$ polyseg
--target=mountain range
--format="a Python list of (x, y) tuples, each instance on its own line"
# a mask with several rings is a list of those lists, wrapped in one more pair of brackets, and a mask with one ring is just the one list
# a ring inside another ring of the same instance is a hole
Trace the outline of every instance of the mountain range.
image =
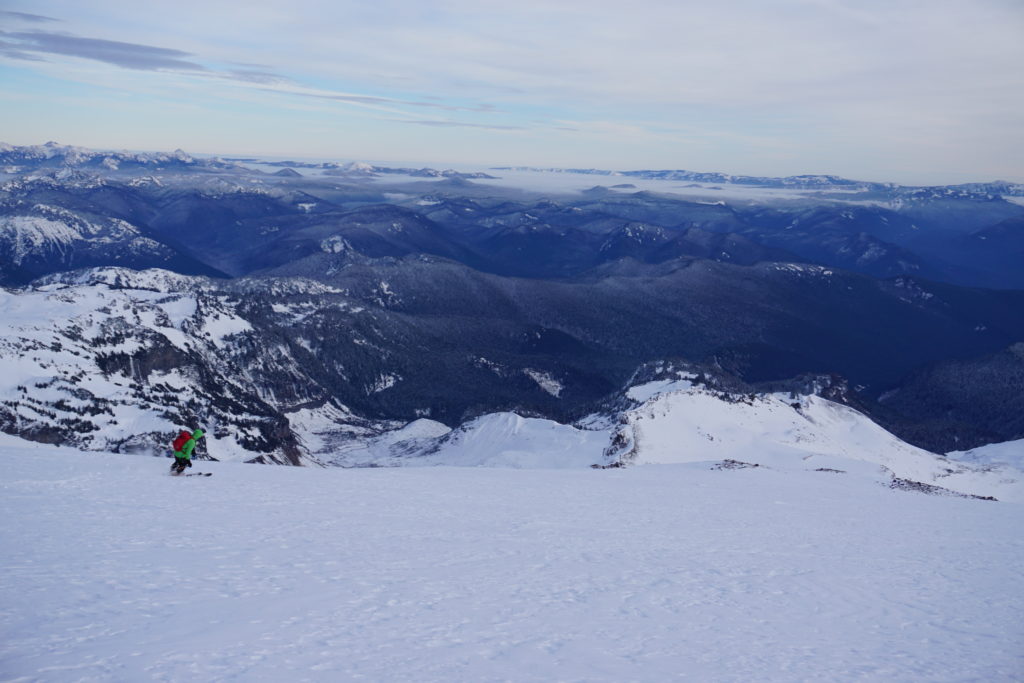
[[(1021, 187), (1004, 182), (918, 189), (815, 175), (775, 179), (670, 171), (609, 172), (578, 170), (530, 172), (632, 181), (578, 191), (524, 189), (501, 179), (502, 168), (470, 173), (354, 164), (195, 158), (191, 155), (100, 152), (52, 144), (33, 147), (0, 146), (0, 285), (5, 286), (0, 430), (34, 439), (105, 450), (148, 450), (179, 424), (201, 422), (212, 427), (220, 457), (295, 464), (332, 461), (330, 455), (384, 436), (417, 419), (416, 438), (444, 438), (444, 431), (497, 413), (578, 425), (580, 420), (616, 420), (642, 369), (661, 362), (699, 369), (707, 381), (760, 397), (788, 391), (801, 395), (844, 386), (834, 398), (915, 445), (939, 453), (1024, 437), (1016, 405), (1024, 405), (1024, 210)], [(742, 194), (751, 187), (785, 189), (778, 197), (752, 199)]]

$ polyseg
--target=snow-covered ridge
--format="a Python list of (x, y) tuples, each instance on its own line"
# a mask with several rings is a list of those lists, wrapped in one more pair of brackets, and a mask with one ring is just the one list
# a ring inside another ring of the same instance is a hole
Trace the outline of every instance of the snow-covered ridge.
[(575, 426), (508, 413), (487, 414), (437, 438), (397, 445), (400, 439), (388, 441), (390, 447), (337, 460), (336, 465), (368, 465), (375, 456), (377, 464), (568, 468), (592, 466), (607, 467), (660, 464), (735, 462), (786, 471), (852, 472), (887, 484), (904, 480), (978, 496), (1024, 501), (1024, 474), (1009, 467), (977, 466), (955, 462), (903, 442), (855, 409), (816, 395), (770, 394), (737, 394), (710, 388), (690, 373), (680, 372), (677, 379), (660, 379), (633, 386), (626, 393), (628, 407), (617, 414), (587, 418)]
[(215, 287), (214, 281), (206, 277), (184, 275), (161, 269), (134, 270), (129, 268), (107, 267), (93, 268), (52, 274), (35, 280), (28, 288), (43, 291), (69, 288), (103, 286), (115, 289), (150, 291), (169, 293), (208, 291)]
[(1024, 439), (988, 445), (964, 451), (956, 451), (945, 454), (949, 459), (974, 465), (1006, 465), (1024, 471)]
[(48, 290), (86, 286), (104, 285), (110, 288), (161, 292), (165, 293), (222, 291), (237, 294), (250, 294), (257, 293), (278, 296), (345, 294), (344, 290), (311, 279), (298, 277), (284, 278), (240, 278), (232, 280), (222, 280), (200, 276), (185, 275), (158, 268), (141, 270), (113, 267), (98, 267), (49, 275), (31, 282), (27, 289)]
[[(80, 189), (92, 189), (106, 185), (106, 181), (98, 174), (66, 166), (56, 170), (44, 170), (34, 171), (14, 178), (0, 185), (0, 191), (11, 193), (25, 192), (42, 188), (65, 189), (71, 188)], [(21, 173), (23, 169), (13, 166), (8, 169), (8, 173)]]
[(521, 167), (493, 167), (496, 171), (566, 174), (701, 183), (804, 190), (829, 190), (847, 192), (876, 192), (897, 193), (911, 200), (950, 198), (996, 199), (1001, 196), (1024, 196), (1024, 184), (999, 181), (938, 186), (905, 186), (893, 183), (852, 180), (832, 175), (811, 174), (780, 177), (735, 175), (717, 172), (699, 172), (684, 170), (631, 170), (621, 171), (596, 169)]
[(262, 278), (241, 278), (217, 284), (231, 292), (246, 293), (263, 293), (278, 296), (345, 294), (343, 290), (316, 280), (301, 277), (273, 278), (260, 277)]
[(6, 215), (0, 216), (0, 253), (8, 263), (17, 266), (30, 259), (56, 259), (67, 266), (76, 262), (76, 256), (101, 251), (112, 259), (123, 259), (143, 255), (159, 261), (173, 258), (174, 252), (169, 247), (141, 234), (140, 230), (126, 221), (116, 218), (103, 218), (88, 220), (62, 208), (38, 203), (33, 205), (17, 205)]
[[(372, 180), (385, 175), (437, 179), (495, 179), (483, 171), (465, 172), (449, 169), (440, 170), (432, 168), (401, 168), (378, 166), (361, 161), (337, 162), (266, 161), (251, 159), (223, 159), (219, 157), (197, 158), (180, 149), (170, 152), (134, 152), (123, 150), (98, 150), (50, 142), (41, 145), (17, 146), (0, 142), (0, 167), (9, 167), (14, 174), (44, 168), (62, 168), (62, 172), (78, 172), (85, 167), (106, 174), (131, 170), (152, 171), (228, 170), (261, 173), (271, 170), (274, 175), (282, 175), (280, 170), (300, 168), (317, 170), (326, 175), (334, 175)], [(288, 177), (293, 174), (286, 173), (281, 177)]]
[(609, 454), (624, 463), (681, 463), (711, 460), (732, 460), (785, 469), (800, 468), (851, 469), (871, 466), (890, 476), (977, 495), (1024, 500), (1024, 479), (1014, 470), (962, 465), (903, 442), (855, 409), (815, 395), (769, 394), (743, 395), (725, 393), (683, 382), (659, 386), (656, 393), (637, 407), (624, 413)]
[(13, 164), (52, 161), (57, 161), (69, 167), (92, 165), (109, 170), (118, 170), (122, 165), (130, 164), (147, 167), (156, 167), (170, 165), (194, 166), (212, 163), (222, 166), (226, 163), (218, 159), (208, 160), (197, 159), (180, 149), (169, 152), (139, 152), (96, 150), (69, 145), (62, 145), (52, 141), (41, 145), (19, 146), (0, 143), (0, 163)]
[(364, 308), (351, 305), (338, 289), (303, 278), (221, 280), (186, 276), (159, 269), (96, 268), (48, 276), (19, 289), (0, 290), (0, 431), (91, 450), (164, 453), (166, 437), (184, 425), (202, 424), (209, 432), (210, 455), (217, 458), (293, 464), (316, 463), (316, 454), (333, 449), (335, 442), (373, 436), (401, 424), (375, 422), (358, 416), (334, 401), (305, 365), (316, 352), (311, 335), (296, 334), (293, 325), (326, 309), (333, 315), (358, 316)]
[(514, 413), (496, 413), (479, 417), (454, 430), (432, 421), (422, 419), (371, 441), (363, 448), (348, 449), (334, 458), (333, 464), (344, 466), (426, 466), (499, 467), (519, 469), (572, 469), (587, 468), (599, 460), (608, 436), (604, 432), (585, 430), (544, 419), (523, 417)]

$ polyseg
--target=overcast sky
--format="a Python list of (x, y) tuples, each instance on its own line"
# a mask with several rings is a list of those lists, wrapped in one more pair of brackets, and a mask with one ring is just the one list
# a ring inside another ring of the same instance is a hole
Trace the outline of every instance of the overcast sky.
[(332, 158), (399, 162), (618, 168), (669, 168), (763, 175), (830, 173), (861, 179), (921, 184), (1002, 179), (1024, 182), (1024, 0), (741, 0), (605, 2), (601, 0), (324, 0), (152, 0), (0, 0), (0, 141), (33, 145), (50, 140), (91, 147)]

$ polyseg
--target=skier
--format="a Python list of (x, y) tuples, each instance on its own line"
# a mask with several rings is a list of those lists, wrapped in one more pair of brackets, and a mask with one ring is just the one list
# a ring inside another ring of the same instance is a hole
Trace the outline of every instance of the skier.
[(192, 467), (191, 456), (199, 438), (203, 437), (205, 433), (202, 429), (197, 428), (194, 432), (190, 433), (184, 429), (174, 441), (172, 445), (174, 452), (174, 462), (171, 466), (171, 473), (175, 475), (180, 475), (186, 467)]

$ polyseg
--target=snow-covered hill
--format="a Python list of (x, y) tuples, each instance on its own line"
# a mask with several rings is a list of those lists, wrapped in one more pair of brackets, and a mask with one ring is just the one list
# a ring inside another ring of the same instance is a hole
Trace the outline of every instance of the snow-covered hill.
[(82, 453), (48, 446), (24, 447), (0, 435), (0, 535), (4, 579), (0, 583), (0, 677), (6, 680), (89, 681), (195, 680), (382, 681), (657, 681), (681, 679), (707, 681), (1011, 681), (1020, 675), (1024, 586), (1024, 506), (927, 495), (881, 487), (859, 473), (781, 472), (768, 467), (715, 471), (703, 464), (654, 465), (612, 470), (518, 470), (478, 468), (322, 469), (252, 467), (238, 463), (198, 463), (212, 478), (166, 477), (166, 459)]
[(590, 416), (574, 426), (505, 412), (483, 416), (450, 431), (442, 425), (422, 421), (371, 440), (367, 444), (341, 449), (330, 461), (341, 466), (420, 466), (443, 465), (548, 469), (694, 463), (732, 467), (764, 467), (783, 472), (813, 471), (844, 475), (853, 471), (889, 486), (913, 486), (936, 493), (949, 492), (1024, 502), (1024, 473), (1007, 465), (960, 463), (906, 444), (851, 407), (811, 394), (741, 394), (710, 388), (685, 371), (678, 371), (679, 378), (647, 382), (628, 389), (624, 409)]
[(452, 431), (440, 423), (420, 419), (398, 430), (386, 433), (362, 446), (344, 449), (329, 460), (334, 464), (344, 466), (432, 466), (443, 465), (467, 467), (540, 468), (550, 469), (585, 468), (602, 461), (602, 451), (607, 444), (608, 432), (598, 430), (583, 430), (546, 419), (528, 418), (508, 412), (484, 415)]
[(813, 394), (735, 394), (707, 388), (685, 379), (649, 383), (631, 389), (629, 395), (641, 405), (623, 413), (609, 453), (621, 463), (682, 463), (715, 460), (729, 460), (782, 469), (847, 470), (866, 467), (882, 476), (947, 488), (963, 493), (1024, 501), (1024, 474), (1012, 468), (989, 465), (973, 466), (953, 461), (903, 442), (854, 409)]
[(1014, 441), (992, 444), (965, 451), (956, 451), (945, 454), (947, 457), (953, 460), (976, 465), (1007, 465), (1024, 471), (1024, 440), (1016, 440)]

